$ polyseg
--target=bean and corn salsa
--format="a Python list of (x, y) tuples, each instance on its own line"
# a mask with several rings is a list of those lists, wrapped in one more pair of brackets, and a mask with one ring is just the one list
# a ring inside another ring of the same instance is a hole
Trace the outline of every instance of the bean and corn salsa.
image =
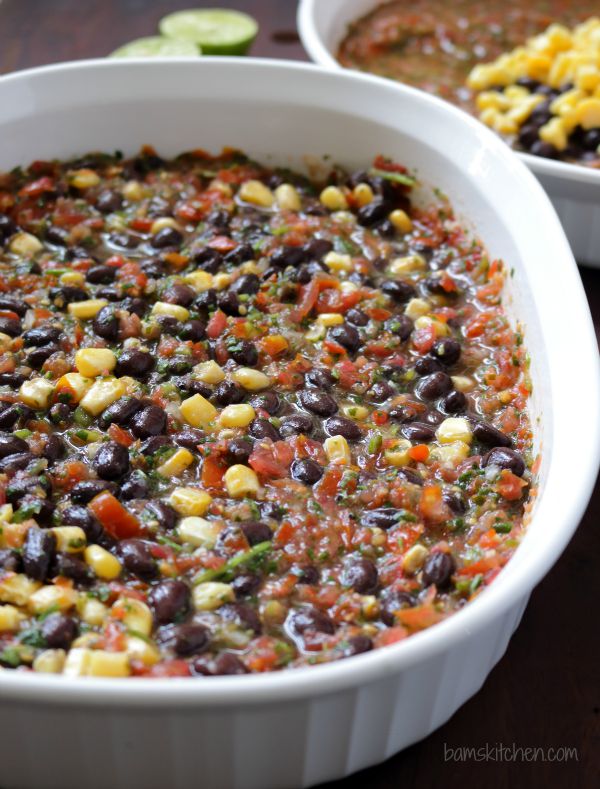
[(411, 200), (416, 180), (405, 168), (380, 155), (368, 170), (349, 174), (336, 167), (321, 181), (257, 164), (233, 149), (214, 157), (199, 150), (166, 162), (147, 146), (136, 158), (96, 154), (68, 163), (38, 161), (0, 177), (0, 666), (11, 669), (79, 676), (205, 676), (269, 671), (336, 660), (402, 640), (458, 611), (494, 580), (519, 543), (534, 493), (535, 470), (527, 408), (530, 385), (522, 337), (509, 324), (500, 302), (505, 270), (455, 219), (446, 199), (421, 209)]

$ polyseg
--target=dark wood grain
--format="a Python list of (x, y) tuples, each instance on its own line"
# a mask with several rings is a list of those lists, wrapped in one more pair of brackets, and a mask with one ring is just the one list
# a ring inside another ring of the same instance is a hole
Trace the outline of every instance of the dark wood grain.
[[(597, 787), (600, 764), (600, 675), (599, 622), (600, 492), (597, 488), (578, 532), (556, 566), (534, 592), (522, 622), (505, 655), (480, 692), (430, 737), (380, 766), (331, 785), (339, 789), (390, 789), (430, 787)], [(0, 5), (0, 72), (4, 72), (64, 60), (103, 56), (132, 38), (153, 34), (160, 16), (195, 3), (163, 0), (1, 0)], [(306, 58), (295, 34), (295, 0), (240, 0), (226, 5), (250, 12), (261, 22), (261, 30), (251, 54), (268, 57)], [(576, 746), (579, 758), (563, 764), (549, 763), (469, 762), (460, 764), (444, 762), (444, 747), (478, 746), (487, 744), (546, 747)], [(600, 271), (581, 269), (596, 328), (600, 333)], [(574, 432), (585, 429), (585, 414), (574, 415)], [(568, 316), (561, 316), (557, 304), (557, 314), (568, 332)], [(214, 5), (195, 1), (197, 5)]]

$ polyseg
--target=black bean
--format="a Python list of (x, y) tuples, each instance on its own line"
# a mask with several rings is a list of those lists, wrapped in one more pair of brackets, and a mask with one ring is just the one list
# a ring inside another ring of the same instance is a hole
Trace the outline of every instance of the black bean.
[(41, 626), (41, 632), (46, 641), (47, 646), (53, 649), (68, 649), (78, 633), (78, 627), (75, 619), (66, 615), (58, 613), (54, 613), (45, 618)]
[(160, 435), (156, 436), (152, 436), (147, 439), (140, 445), (139, 450), (143, 456), (151, 456), (165, 447), (172, 447), (172, 440), (170, 436)]
[(396, 612), (403, 609), (416, 606), (417, 601), (410, 593), (388, 587), (381, 594), (381, 618), (386, 625), (393, 626), (396, 622)]
[(344, 568), (341, 575), (341, 580), (343, 585), (351, 588), (359, 594), (371, 594), (376, 590), (378, 583), (378, 574), (376, 566), (371, 560), (361, 557), (350, 559)]
[(255, 438), (260, 439), (269, 439), (273, 441), (278, 441), (281, 439), (281, 435), (277, 429), (266, 419), (262, 418), (255, 418), (248, 427), (249, 434)]
[(116, 274), (116, 270), (114, 267), (106, 265), (97, 265), (90, 268), (86, 273), (86, 280), (92, 284), (108, 284), (114, 281)]
[(166, 275), (168, 271), (166, 264), (161, 260), (157, 258), (151, 258), (140, 263), (141, 270), (150, 278), (159, 279)]
[(375, 197), (372, 201), (358, 209), (357, 214), (358, 221), (361, 225), (369, 227), (375, 225), (385, 219), (390, 211), (390, 206), (388, 202), (379, 197)]
[(227, 264), (238, 266), (247, 261), (254, 260), (255, 256), (253, 248), (250, 244), (245, 243), (238, 246), (238, 247), (225, 255), (224, 262)]
[(44, 234), (45, 240), (56, 246), (66, 246), (68, 241), (69, 233), (68, 231), (61, 227), (51, 225), (46, 228), (46, 230)]
[(143, 317), (149, 307), (147, 303), (143, 298), (126, 297), (121, 301), (120, 308), (128, 312), (135, 314), (139, 317)]
[(229, 225), (231, 218), (227, 211), (218, 209), (211, 212), (206, 218), (206, 222), (210, 225), (216, 228), (222, 229), (226, 229)]
[(151, 588), (148, 599), (153, 611), (156, 622), (160, 624), (169, 624), (185, 616), (190, 608), (191, 595), (189, 587), (184, 581), (177, 579), (166, 579)]
[(59, 350), (57, 345), (49, 345), (33, 348), (27, 355), (25, 359), (25, 364), (34, 369), (39, 370), (46, 361), (51, 356)]
[(22, 374), (18, 373), (0, 373), (0, 386), (9, 386), (15, 389), (20, 387), (22, 383), (26, 380), (26, 376)]
[(41, 529), (36, 526), (31, 526), (28, 530), (26, 534), (22, 555), (24, 571), (29, 578), (39, 581), (44, 581), (47, 577), (50, 566), (54, 556), (56, 545), (56, 539), (54, 534), (49, 530), (45, 530)]
[(115, 314), (114, 307), (108, 305), (101, 308), (92, 321), (92, 326), (94, 333), (106, 340), (113, 340), (117, 338), (119, 331), (119, 320)]
[(156, 249), (163, 249), (171, 247), (179, 247), (183, 241), (183, 234), (175, 228), (171, 227), (165, 227), (158, 231), (152, 238), (150, 242), (152, 247)]
[(23, 470), (35, 457), (32, 453), (27, 452), (25, 453), (20, 453), (9, 455), (0, 460), (0, 473), (12, 473), (18, 470)]
[(288, 617), (287, 624), (292, 633), (296, 635), (302, 635), (307, 632), (321, 632), (327, 634), (333, 634), (335, 629), (334, 623), (326, 613), (313, 607), (305, 607), (292, 612)]
[(226, 315), (235, 316), (239, 315), (239, 311), (240, 303), (237, 294), (231, 291), (221, 291), (217, 297), (217, 305)]
[(442, 370), (441, 364), (435, 359), (431, 357), (423, 357), (416, 360), (414, 368), (417, 373), (422, 376), (429, 375)]
[(462, 493), (458, 490), (447, 490), (442, 493), (442, 500), (455, 515), (463, 515), (467, 509), (467, 503)]
[(177, 445), (192, 450), (197, 450), (199, 445), (203, 440), (205, 435), (204, 432), (196, 428), (191, 427), (187, 427), (178, 433), (173, 435), (172, 438)]
[(62, 309), (69, 304), (89, 299), (89, 295), (84, 289), (67, 286), (58, 288), (51, 288), (49, 293), (50, 298), (55, 305), (56, 306)]
[(251, 440), (242, 437), (229, 440), (227, 447), (227, 457), (230, 462), (236, 464), (246, 464), (252, 452), (253, 444)]
[(54, 511), (54, 506), (51, 501), (38, 495), (25, 495), (20, 501), (20, 507), (26, 512), (31, 513), (31, 517), (35, 518), (36, 522), (40, 525), (46, 527), (51, 524)]
[(61, 335), (61, 331), (59, 328), (49, 325), (44, 325), (28, 330), (23, 335), (24, 346), (42, 346), (50, 343), (54, 343), (58, 341)]
[(519, 142), (523, 148), (530, 149), (533, 144), (539, 140), (539, 127), (535, 124), (529, 123), (521, 127), (518, 137)]
[(430, 411), (425, 413), (422, 420), (425, 424), (430, 425), (438, 426), (444, 419), (443, 415), (437, 411)]
[(331, 395), (317, 389), (306, 389), (298, 392), (298, 398), (302, 406), (307, 410), (317, 415), (325, 417), (334, 415), (338, 410), (338, 405), (335, 399)]
[(522, 477), (525, 471), (526, 465), (521, 455), (516, 451), (507, 447), (500, 446), (493, 449), (484, 456), (482, 462), (482, 466), (496, 466), (502, 469), (507, 469), (517, 476)]
[(286, 437), (301, 434), (310, 435), (314, 428), (314, 423), (312, 418), (307, 414), (298, 413), (283, 419), (282, 420), (279, 430), (281, 436)]
[(251, 630), (257, 635), (261, 632), (262, 628), (260, 619), (254, 608), (244, 603), (227, 603), (219, 608), (218, 612), (224, 621), (233, 623), (244, 630)]
[(346, 639), (343, 651), (343, 657), (349, 657), (371, 651), (374, 647), (372, 639), (365, 635), (361, 634)]
[(329, 329), (329, 336), (337, 343), (341, 345), (349, 351), (354, 352), (361, 346), (361, 340), (359, 332), (353, 325), (346, 323)]
[(260, 576), (252, 573), (241, 573), (232, 580), (230, 584), (237, 598), (252, 595), (258, 590), (261, 580)]
[(361, 310), (356, 308), (352, 308), (346, 312), (345, 317), (346, 321), (356, 326), (363, 327), (367, 325), (369, 321), (369, 316)]
[(451, 338), (443, 338), (435, 341), (430, 353), (433, 357), (439, 361), (443, 366), (448, 367), (455, 364), (459, 360), (461, 353), (461, 346), (459, 342)]
[(393, 299), (396, 303), (403, 304), (407, 302), (414, 297), (416, 292), (413, 284), (407, 281), (401, 280), (388, 280), (381, 285), (381, 291)]
[(4, 295), (5, 296), (0, 296), (0, 310), (5, 310), (14, 312), (21, 317), (24, 316), (29, 308), (29, 305), (23, 300)]
[(116, 302), (122, 299), (122, 291), (120, 285), (116, 287), (104, 287), (98, 290), (95, 294), (96, 298), (100, 298), (105, 299), (110, 302)]
[(313, 262), (301, 264), (290, 276), (290, 279), (294, 282), (301, 284), (307, 284), (316, 275), (321, 274), (324, 270), (329, 272), (329, 268), (323, 263), (312, 261)]
[(162, 294), (162, 301), (173, 304), (185, 307), (189, 307), (196, 297), (196, 291), (189, 286), (182, 283), (174, 283), (169, 285)]
[(175, 528), (178, 519), (177, 512), (170, 505), (158, 500), (153, 500), (148, 503), (144, 511), (145, 513), (149, 513), (151, 519), (156, 521), (161, 528), (170, 531)]
[(70, 493), (71, 500), (76, 504), (86, 504), (92, 500), (95, 496), (102, 492), (106, 491), (110, 492), (114, 495), (117, 491), (117, 487), (114, 483), (102, 480), (87, 480), (78, 483), (73, 487)]
[(372, 385), (367, 394), (373, 400), (378, 403), (384, 402), (392, 396), (396, 394), (396, 389), (386, 381), (378, 381)]
[(128, 473), (130, 467), (129, 454), (127, 448), (121, 444), (114, 442), (108, 442), (101, 445), (92, 462), (92, 466), (100, 478), (114, 481), (119, 480)]
[(172, 381), (179, 390), (183, 393), (196, 394), (200, 394), (207, 399), (211, 398), (213, 394), (213, 390), (211, 386), (195, 379), (190, 375), (180, 377), (176, 377)]
[(17, 227), (13, 220), (4, 214), (0, 214), (0, 241), (3, 242), (12, 236), (17, 231)]
[(245, 340), (236, 340), (235, 344), (228, 347), (228, 351), (231, 358), (236, 362), (241, 365), (252, 367), (256, 365), (258, 361), (258, 353), (256, 347), (252, 342)]
[(121, 355), (118, 360), (115, 373), (119, 376), (129, 376), (137, 378), (142, 378), (155, 368), (155, 359), (150, 353), (134, 349), (127, 349)]
[(327, 433), (331, 436), (340, 435), (350, 441), (358, 441), (362, 436), (362, 432), (359, 426), (351, 419), (341, 416), (332, 416), (325, 421), (324, 426)]
[(170, 377), (173, 376), (179, 376), (189, 372), (192, 368), (192, 363), (189, 357), (174, 356), (162, 364), (162, 372)]
[(456, 564), (453, 556), (449, 553), (439, 551), (431, 553), (425, 562), (422, 573), (423, 583), (426, 586), (435, 585), (439, 589), (444, 589), (449, 587), (451, 583), (451, 577), (456, 569)]
[(123, 202), (123, 198), (118, 192), (108, 189), (101, 192), (98, 197), (96, 203), (96, 208), (102, 213), (106, 214), (118, 211), (122, 208)]
[(19, 573), (22, 568), (22, 561), (21, 554), (12, 549), (0, 549), (0, 570), (7, 572), (14, 572)]
[(5, 434), (0, 434), (0, 458), (17, 453), (28, 452), (29, 447), (26, 441), (16, 436), (4, 433)]
[(230, 381), (222, 381), (216, 388), (213, 394), (213, 398), (216, 403), (222, 406), (225, 406), (242, 402), (245, 398), (246, 394), (245, 390), (240, 386), (234, 382)]
[(281, 408), (282, 404), (281, 397), (274, 391), (268, 391), (255, 395), (250, 399), (250, 403), (255, 410), (263, 410), (272, 415), (276, 415)]
[(123, 426), (128, 424), (133, 415), (142, 407), (142, 402), (135, 397), (125, 396), (120, 398), (103, 411), (100, 420), (103, 425), (107, 427), (112, 423)]
[(445, 413), (449, 413), (451, 414), (464, 412), (467, 407), (467, 401), (465, 395), (461, 392), (457, 390), (454, 390), (444, 397), (440, 402), (440, 407)]
[(88, 542), (93, 543), (97, 541), (103, 530), (101, 524), (86, 506), (68, 506), (60, 515), (61, 522), (66, 525), (77, 526), (85, 532)]
[(583, 136), (582, 144), (585, 149), (591, 151), (596, 152), (600, 144), (600, 128), (593, 128), (588, 130), (587, 130)]
[(499, 430), (489, 423), (484, 421), (478, 421), (473, 424), (472, 431), (473, 435), (476, 440), (491, 447), (510, 447), (512, 443), (511, 439), (504, 433)]
[(248, 670), (240, 659), (235, 655), (231, 653), (221, 653), (216, 658), (213, 665), (213, 673), (216, 675), (239, 675), (248, 673)]
[[(63, 403), (56, 403), (51, 408), (49, 412), (49, 417), (53, 423), (59, 426), (65, 426), (70, 420), (71, 412), (67, 404)], [(0, 415), (0, 427), (6, 427), (2, 422), (2, 418), (4, 414)]]
[(204, 248), (194, 255), (194, 261), (199, 265), (200, 269), (212, 274), (216, 274), (223, 263), (223, 256), (218, 251), (208, 248)]
[(322, 466), (312, 459), (307, 458), (293, 461), (291, 468), (291, 474), (293, 479), (308, 485), (313, 485), (321, 479), (324, 470)]
[(167, 416), (164, 410), (158, 406), (154, 405), (150, 405), (143, 408), (143, 410), (137, 412), (131, 420), (131, 429), (135, 436), (143, 439), (158, 435), (165, 431), (167, 424)]
[(361, 525), (368, 528), (372, 528), (377, 527), (385, 530), (390, 529), (398, 525), (402, 518), (402, 510), (389, 507), (382, 507), (376, 509), (364, 511), (360, 518)]
[(306, 259), (320, 260), (333, 249), (333, 244), (329, 239), (313, 238), (311, 241), (306, 243), (302, 248)]
[(556, 147), (550, 143), (539, 140), (532, 144), (530, 151), (534, 155), (552, 159), (556, 159), (560, 157), (560, 153)]
[(230, 287), (230, 290), (237, 294), (245, 294), (252, 295), (258, 292), (260, 285), (260, 280), (256, 274), (244, 274), (234, 281)]
[(161, 629), (158, 634), (157, 639), (159, 644), (164, 647), (171, 649), (178, 657), (188, 657), (202, 653), (208, 648), (210, 640), (210, 630), (205, 626), (198, 623), (189, 623), (178, 625), (170, 625)]
[(328, 391), (332, 389), (335, 383), (335, 379), (329, 370), (321, 368), (314, 368), (305, 374), (305, 386), (313, 388), (322, 389)]
[(398, 468), (398, 476), (408, 482), (416, 485), (423, 486), (424, 482), (422, 477), (420, 473), (412, 469), (406, 467)]
[[(289, 246), (279, 246), (270, 257), (270, 265), (280, 268), (285, 268), (289, 266), (296, 267), (308, 259), (307, 251), (305, 247)], [(309, 256), (314, 258), (314, 255)]]
[(142, 474), (132, 474), (129, 479), (122, 483), (119, 494), (120, 499), (124, 501), (139, 499), (145, 499), (149, 497), (150, 493), (150, 486), (148, 481)]
[(320, 574), (318, 568), (313, 565), (306, 564), (308, 565), (302, 565), (298, 567), (296, 573), (298, 577), (298, 584), (309, 585), (317, 585), (320, 580)]
[(448, 393), (454, 387), (450, 376), (443, 372), (435, 372), (422, 379), (416, 387), (416, 391), (421, 398), (428, 400), (436, 399)]
[(62, 576), (73, 580), (78, 584), (89, 584), (93, 579), (91, 572), (85, 562), (80, 558), (72, 554), (66, 553), (57, 553), (49, 575), (54, 576)]
[(250, 545), (253, 546), (259, 543), (272, 540), (273, 532), (269, 526), (261, 521), (250, 520), (239, 523), (239, 527)]
[(142, 540), (135, 538), (120, 540), (117, 546), (118, 553), (128, 571), (133, 574), (144, 580), (151, 580), (159, 574), (157, 563), (152, 554), (149, 544)]
[(204, 339), (206, 335), (206, 328), (204, 323), (197, 319), (190, 319), (182, 324), (177, 335), (183, 340), (189, 340), (193, 342), (198, 342)]
[(427, 443), (431, 441), (435, 438), (435, 432), (433, 428), (427, 424), (420, 422), (411, 422), (406, 424), (402, 425), (401, 430), (402, 435), (409, 440), (421, 443)]
[(9, 429), (14, 427), (16, 423), (20, 421), (23, 423), (34, 417), (34, 412), (28, 407), (18, 403), (4, 405), (9, 405), (0, 412), (0, 429)]
[(1, 332), (12, 337), (16, 337), (21, 334), (22, 327), (21, 326), (21, 322), (18, 318), (4, 317), (0, 316), (0, 332)]

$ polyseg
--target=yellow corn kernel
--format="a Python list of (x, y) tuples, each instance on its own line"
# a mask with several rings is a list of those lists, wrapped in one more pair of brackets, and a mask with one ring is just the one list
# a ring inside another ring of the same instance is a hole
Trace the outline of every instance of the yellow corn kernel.
[(90, 658), (92, 650), (84, 648), (74, 648), (72, 647), (67, 654), (62, 673), (67, 676), (86, 676), (89, 672)]
[(259, 391), (266, 388), (271, 385), (271, 380), (265, 373), (251, 368), (241, 367), (234, 371), (231, 376), (234, 381), (248, 391)]
[(66, 660), (66, 652), (62, 649), (47, 649), (40, 653), (33, 661), (32, 667), (35, 672), (42, 673), (60, 674), (63, 671)]
[(83, 168), (69, 173), (68, 178), (69, 184), (75, 188), (83, 190), (94, 187), (100, 184), (100, 177), (96, 172), (88, 168)]
[(144, 602), (132, 597), (128, 597), (124, 596), (117, 599), (111, 607), (111, 616), (115, 617), (124, 624), (126, 628), (144, 636), (149, 636), (152, 630), (153, 622), (153, 617), (149, 607)]
[(82, 620), (87, 624), (94, 626), (99, 626), (103, 624), (108, 615), (108, 607), (95, 598), (90, 598), (82, 594), (77, 603), (77, 609)]
[(142, 662), (145, 666), (149, 667), (159, 662), (161, 658), (159, 650), (153, 645), (140, 638), (133, 636), (126, 637), (126, 644), (125, 651), (130, 660), (136, 660)]
[(566, 148), (568, 140), (566, 131), (562, 119), (557, 117), (554, 117), (539, 129), (539, 137), (545, 142), (549, 143), (559, 150), (563, 150)]
[(448, 326), (442, 321), (430, 316), (421, 316), (415, 320), (415, 328), (419, 329), (432, 327), (437, 337), (446, 336), (450, 333), (449, 332)]
[(390, 273), (398, 275), (417, 272), (426, 270), (427, 266), (425, 259), (419, 253), (393, 259), (388, 267)]
[(67, 271), (60, 276), (59, 280), (62, 285), (80, 287), (85, 284), (85, 276), (81, 272), (75, 271)]
[(372, 188), (368, 183), (361, 182), (355, 186), (352, 192), (352, 195), (357, 204), (361, 207), (367, 205), (373, 201), (374, 195)]
[(217, 609), (226, 603), (233, 602), (236, 597), (232, 588), (229, 584), (218, 582), (206, 582), (196, 586), (193, 591), (193, 603), (196, 610), (205, 611)]
[(411, 442), (405, 439), (398, 439), (393, 446), (384, 451), (384, 455), (386, 462), (390, 465), (399, 467), (407, 465), (410, 461), (410, 457), (408, 453), (412, 446)]
[(515, 134), (518, 130), (518, 126), (516, 122), (507, 115), (500, 115), (493, 121), (492, 127), (497, 133), (506, 135)]
[(403, 209), (395, 209), (390, 213), (389, 218), (395, 229), (404, 234), (407, 234), (411, 232), (413, 228), (413, 224), (408, 214)]
[(87, 673), (91, 676), (112, 677), (126, 677), (131, 674), (131, 670), (129, 662), (129, 655), (125, 652), (110, 652), (103, 650), (90, 650), (88, 669)]
[(278, 186), (275, 190), (275, 197), (278, 207), (283, 210), (292, 211), (296, 212), (300, 211), (302, 206), (300, 196), (297, 190), (292, 184), (285, 183)]
[(30, 579), (24, 574), (6, 573), (0, 580), (0, 602), (13, 604), (17, 606), (25, 606), (28, 602), (32, 594), (40, 588), (41, 584)]
[(99, 380), (94, 383), (86, 393), (80, 402), (81, 407), (90, 413), (95, 416), (121, 397), (125, 392), (125, 386), (121, 379), (109, 378), (103, 380)]
[(342, 254), (332, 251), (331, 251), (325, 255), (324, 262), (330, 269), (337, 272), (342, 271), (349, 272), (353, 270), (353, 265), (351, 256), (347, 254)]
[(348, 203), (344, 194), (341, 189), (335, 186), (328, 186), (320, 193), (320, 202), (327, 208), (332, 211), (344, 210), (348, 208)]
[(428, 555), (428, 551), (422, 544), (415, 544), (404, 555), (402, 562), (402, 569), (409, 574), (414, 574), (422, 567)]
[(430, 302), (421, 298), (412, 298), (405, 307), (404, 314), (406, 315), (414, 321), (430, 312), (432, 306)]
[(58, 551), (68, 553), (78, 553), (84, 550), (87, 540), (85, 532), (80, 527), (72, 526), (53, 527), (51, 530), (56, 539), (56, 546)]
[(576, 88), (565, 92), (553, 100), (550, 106), (550, 111), (555, 115), (561, 115), (565, 114), (569, 111), (578, 106), (581, 101), (585, 96), (584, 92)]
[(217, 191), (221, 193), (224, 197), (229, 198), (233, 197), (233, 192), (230, 186), (226, 183), (220, 180), (215, 178), (210, 182), (208, 187), (209, 191)]
[(4, 351), (6, 350), (10, 350), (12, 346), (13, 338), (6, 334), (0, 331), (0, 350)]
[(234, 498), (239, 498), (256, 495), (260, 488), (259, 480), (255, 472), (251, 469), (240, 464), (235, 464), (225, 472), (224, 479), (227, 490), (230, 496)]
[(473, 379), (469, 377), (456, 375), (457, 376), (450, 376), (455, 389), (462, 392), (467, 392), (471, 391), (475, 387), (475, 383)]
[(79, 373), (67, 373), (57, 381), (56, 388), (60, 393), (61, 389), (66, 389), (71, 397), (70, 402), (79, 403), (82, 398), (92, 385), (94, 381), (89, 378), (83, 376)]
[(23, 257), (29, 257), (34, 255), (38, 252), (43, 249), (43, 245), (36, 236), (25, 232), (20, 232), (13, 236), (10, 242), (9, 247), (10, 252)]
[(509, 85), (504, 89), (503, 93), (505, 97), (509, 100), (509, 106), (528, 97), (530, 95), (528, 90), (524, 87), (517, 85)]
[(374, 620), (379, 617), (381, 609), (380, 603), (375, 595), (363, 595), (361, 599), (361, 613), (364, 618), (368, 620)]
[(24, 616), (18, 608), (9, 604), (7, 605), (0, 605), (0, 632), (7, 631), (14, 631), (18, 630), (20, 623), (24, 618)]
[(536, 106), (544, 100), (543, 96), (536, 94), (520, 102), (512, 107), (507, 113), (508, 118), (520, 126), (529, 117)]
[(179, 523), (177, 529), (177, 536), (182, 543), (197, 547), (212, 548), (215, 544), (218, 536), (221, 530), (221, 525), (216, 521), (210, 521), (200, 517), (194, 516), (190, 516), (182, 519)]
[(526, 60), (526, 74), (531, 78), (543, 82), (547, 76), (552, 64), (552, 59), (550, 56), (543, 53), (539, 53), (537, 54), (529, 54)]
[(202, 271), (195, 271), (197, 272), (192, 272), (184, 276), (184, 281), (198, 292), (203, 292), (213, 287), (213, 275), (208, 272)]
[(46, 585), (35, 591), (29, 598), (27, 605), (29, 610), (36, 615), (41, 614), (51, 609), (57, 609), (62, 612), (73, 608), (77, 602), (78, 594), (74, 589), (66, 586), (50, 585)]
[(326, 335), (326, 328), (321, 324), (316, 322), (305, 332), (304, 337), (308, 342), (318, 342), (324, 339)]
[(205, 491), (197, 488), (185, 487), (179, 487), (174, 489), (170, 496), (169, 501), (170, 505), (176, 510), (178, 514), (185, 516), (200, 516), (205, 514), (209, 507), (212, 501), (212, 497)]
[(322, 313), (317, 316), (316, 322), (322, 326), (326, 327), (330, 327), (342, 324), (344, 323), (344, 316), (340, 314), (336, 313)]
[(48, 407), (50, 399), (55, 387), (53, 383), (44, 378), (36, 378), (24, 382), (21, 386), (19, 392), (21, 401), (26, 405), (36, 410), (42, 410)]
[(577, 68), (575, 79), (575, 86), (582, 91), (593, 92), (597, 89), (600, 84), (600, 70), (594, 65), (582, 65)]
[(438, 461), (445, 466), (454, 467), (470, 456), (470, 446), (466, 442), (460, 441), (456, 441), (433, 448), (430, 454), (430, 459)]
[[(12, 519), (13, 513), (13, 508), (12, 504), (8, 503), (0, 506), (0, 522), (7, 523)], [(2, 527), (0, 527), (0, 535), (2, 532)]]
[(213, 287), (218, 291), (222, 290), (226, 288), (231, 284), (232, 280), (232, 275), (225, 273), (219, 273), (213, 276)]
[(576, 117), (578, 122), (584, 129), (588, 130), (594, 128), (600, 127), (600, 98), (589, 98), (582, 101), (579, 104), (576, 109)]
[(164, 229), (168, 228), (172, 228), (177, 230), (181, 230), (179, 223), (172, 217), (159, 217), (153, 221), (150, 230), (151, 235), (155, 235)]
[(182, 306), (165, 302), (158, 301), (152, 306), (151, 314), (155, 316), (167, 316), (172, 317), (179, 321), (186, 321), (189, 317), (189, 310)]
[(225, 374), (223, 370), (216, 362), (211, 360), (197, 364), (193, 369), (193, 377), (198, 380), (208, 384), (217, 384), (222, 382), (225, 378)]
[(219, 416), (219, 423), (221, 427), (228, 428), (244, 428), (252, 422), (256, 415), (254, 408), (248, 404), (240, 403), (242, 404), (233, 404), (225, 407), (221, 412)]
[(100, 310), (108, 304), (107, 300), (103, 299), (90, 299), (82, 301), (69, 303), (67, 308), (70, 315), (82, 320), (86, 320), (94, 318)]
[(181, 414), (186, 422), (192, 426), (198, 428), (206, 426), (215, 419), (217, 412), (216, 408), (200, 394), (196, 394), (191, 397), (183, 401), (180, 407)]
[(467, 419), (463, 417), (451, 417), (445, 419), (438, 427), (436, 431), (436, 436), (439, 442), (443, 444), (448, 444), (457, 441), (462, 441), (468, 444), (472, 441), (473, 434), (469, 423)]
[(335, 435), (326, 439), (323, 446), (328, 459), (331, 463), (347, 465), (351, 464), (351, 453), (346, 439), (340, 435)]
[(84, 552), (84, 558), (87, 565), (92, 569), (96, 576), (105, 580), (114, 580), (121, 574), (122, 566), (118, 559), (99, 545), (93, 544), (87, 547)]
[(370, 413), (369, 409), (364, 406), (351, 403), (342, 406), (342, 411), (344, 415), (355, 420), (359, 421), (363, 421), (367, 419)]
[(573, 42), (573, 38), (571, 32), (563, 25), (556, 23), (552, 23), (546, 31), (546, 35), (552, 47), (555, 51), (566, 50), (570, 48)]
[(494, 127), (497, 121), (501, 116), (501, 113), (495, 108), (490, 107), (485, 109), (480, 113), (479, 117), (482, 122), (486, 125), (490, 127)]
[(476, 106), (478, 110), (482, 111), (490, 108), (503, 111), (509, 108), (510, 102), (504, 94), (497, 91), (485, 91), (478, 94), (476, 98)]
[(272, 206), (275, 200), (275, 196), (269, 187), (257, 180), (250, 180), (243, 183), (240, 188), (238, 194), (239, 198), (244, 201), (258, 206), (267, 208)]
[(92, 378), (105, 374), (113, 370), (117, 364), (117, 360), (114, 352), (107, 348), (84, 348), (77, 351), (75, 355), (75, 365), (80, 374), (85, 377)]
[(138, 181), (129, 181), (123, 186), (122, 191), (123, 197), (130, 202), (139, 202), (145, 197), (145, 189)]
[(161, 476), (168, 478), (180, 476), (186, 468), (192, 464), (194, 460), (193, 454), (185, 448), (179, 448), (162, 463), (156, 470)]

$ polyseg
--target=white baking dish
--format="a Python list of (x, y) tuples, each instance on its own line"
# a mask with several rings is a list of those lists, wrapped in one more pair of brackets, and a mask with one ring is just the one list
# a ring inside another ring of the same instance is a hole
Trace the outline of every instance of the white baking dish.
[[(600, 171), (519, 153), (519, 157), (525, 162), (545, 188), (561, 220), (576, 260), (580, 263), (600, 268)], [(349, 25), (383, 3), (383, 0), (300, 0), (298, 12), (298, 27), (303, 46), (313, 61), (329, 68), (342, 68), (335, 55)]]
[[(600, 444), (599, 372), (595, 339), (578, 272), (559, 222), (541, 187), (514, 154), (483, 126), (447, 104), (397, 84), (362, 75), (284, 62), (208, 58), (191, 61), (78, 62), (17, 73), (0, 79), (0, 170), (37, 158), (66, 157), (96, 149), (134, 153), (142, 143), (152, 143), (165, 155), (200, 146), (217, 152), (223, 144), (239, 146), (255, 156), (297, 166), (305, 154), (328, 154), (346, 166), (366, 165), (374, 154), (385, 153), (417, 169), (422, 180), (438, 185), (483, 238), (492, 256), (502, 257), (514, 271), (506, 297), (507, 310), (522, 321), (532, 357), (532, 415), (542, 452), (541, 491), (527, 538), (490, 589), (454, 617), (399, 644), (330, 665), (257, 676), (153, 680), (76, 679), (0, 671), (0, 785), (4, 789), (286, 789), (337, 778), (380, 761), (436, 729), (477, 690), (505, 650), (533, 588), (559, 556), (576, 527), (589, 498), (596, 474)], [(573, 434), (574, 409), (585, 416), (585, 429)]]

